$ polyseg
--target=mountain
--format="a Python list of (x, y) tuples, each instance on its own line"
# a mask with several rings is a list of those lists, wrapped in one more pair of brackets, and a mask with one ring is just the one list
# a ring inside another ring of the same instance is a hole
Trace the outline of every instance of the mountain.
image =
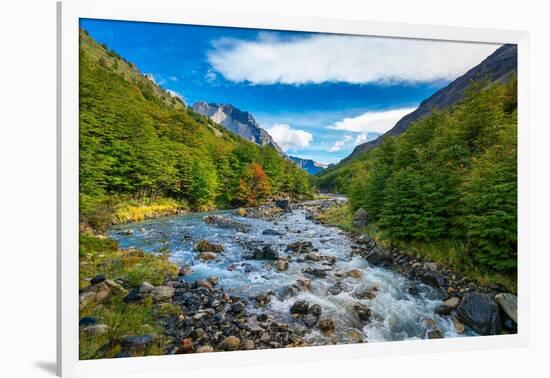
[(263, 147), (229, 131), (219, 124), (187, 107), (179, 97), (175, 96), (146, 76), (133, 64), (105, 45), (98, 44), (86, 31), (81, 29), (79, 63), (79, 178), (81, 221), (95, 229), (108, 223), (112, 213), (125, 201), (149, 203), (153, 201), (174, 201), (191, 210), (201, 210), (239, 206), (251, 206), (272, 198), (297, 198), (309, 195), (309, 178), (307, 174), (272, 148)]
[[(401, 134), (408, 129), (412, 123), (428, 115), (435, 109), (440, 110), (456, 103), (463, 98), (466, 90), (471, 81), (477, 79), (486, 79), (492, 82), (503, 82), (517, 71), (517, 45), (506, 44), (502, 46), (479, 64), (422, 102), (418, 108), (398, 121), (394, 127), (383, 135), (396, 136)], [(384, 138), (379, 138), (357, 146), (352, 153), (352, 154), (342, 161), (346, 161), (364, 153), (381, 144)]]
[(316, 162), (316, 161), (309, 159), (305, 159), (297, 157), (291, 156), (289, 156), (289, 159), (296, 163), (298, 166), (306, 171), (310, 174), (313, 175), (317, 173), (322, 171), (328, 167), (328, 165)]
[(230, 104), (217, 104), (202, 101), (194, 103), (192, 109), (198, 113), (208, 117), (215, 122), (223, 126), (232, 132), (257, 144), (263, 146), (273, 146), (283, 157), (285, 155), (281, 148), (272, 138), (268, 132), (261, 127), (250, 113), (241, 110)]

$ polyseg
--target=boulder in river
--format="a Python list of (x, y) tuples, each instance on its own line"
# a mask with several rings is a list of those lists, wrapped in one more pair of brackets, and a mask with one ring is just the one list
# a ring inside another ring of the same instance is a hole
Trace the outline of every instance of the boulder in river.
[(374, 248), (365, 258), (368, 262), (374, 265), (378, 265), (382, 266), (392, 264), (393, 262), (393, 258), (391, 254), (388, 250), (381, 248)]
[(426, 319), (425, 322), (427, 329), (426, 334), (426, 338), (429, 339), (435, 339), (444, 338), (443, 332), (441, 330), (436, 322), (432, 319)]
[(508, 315), (517, 325), (517, 296), (509, 293), (500, 293), (495, 296), (495, 300), (506, 315)]
[(290, 211), (290, 203), (289, 199), (283, 199), (275, 201), (276, 206), (281, 209), (285, 211)]
[(320, 256), (318, 254), (311, 252), (306, 254), (305, 253), (304, 259), (310, 261), (320, 261)]
[(438, 272), (434, 271), (428, 271), (421, 276), (421, 281), (426, 284), (439, 289), (444, 289), (446, 285), (446, 281), (444, 277)]
[(365, 305), (361, 303), (358, 302), (353, 305), (354, 310), (358, 317), (361, 322), (365, 323), (369, 321), (370, 321), (372, 314), (371, 310)]
[(312, 327), (318, 322), (318, 318), (315, 316), (311, 314), (307, 314), (303, 319), (304, 323), (306, 326), (311, 328)]
[(203, 218), (204, 222), (208, 224), (213, 225), (217, 227), (224, 228), (234, 229), (240, 232), (247, 232), (251, 229), (249, 224), (237, 221), (234, 219), (229, 218), (218, 215), (208, 215)]
[(458, 306), (460, 302), (460, 298), (456, 297), (452, 297), (444, 301), (444, 303), (445, 305), (451, 307), (452, 309), (456, 309)]
[(278, 260), (279, 256), (277, 252), (271, 246), (267, 245), (266, 245), (262, 247), (255, 248), (253, 254), (253, 258), (259, 260)]
[(285, 235), (285, 233), (283, 232), (272, 229), (267, 229), (262, 232), (263, 235), (281, 236)]
[(219, 253), (224, 251), (224, 249), (223, 245), (210, 242), (204, 239), (203, 238), (195, 247), (195, 249), (199, 252), (210, 252)]
[(322, 310), (320, 305), (318, 304), (314, 304), (308, 307), (308, 314), (310, 314), (318, 318), (321, 316)]
[(199, 288), (199, 287), (207, 289), (209, 291), (211, 291), (213, 289), (213, 285), (208, 281), (203, 279), (200, 279), (195, 282), (196, 287)]
[(187, 276), (191, 274), (192, 272), (192, 268), (189, 266), (181, 266), (178, 272), (179, 277), (180, 276)]
[(331, 319), (325, 318), (319, 320), (318, 325), (319, 329), (326, 335), (331, 335), (335, 328), (335, 322)]
[(293, 314), (297, 314), (301, 315), (306, 314), (308, 313), (309, 305), (306, 301), (301, 300), (297, 300), (290, 308), (290, 313)]
[(217, 258), (217, 257), (216, 253), (210, 252), (202, 252), (198, 254), (198, 259), (203, 260), (216, 260)]
[(287, 250), (289, 250), (296, 253), (307, 253), (312, 252), (314, 248), (312, 243), (308, 241), (298, 241), (293, 243), (292, 243), (287, 246)]
[(333, 295), (337, 295), (341, 293), (343, 289), (339, 281), (332, 286), (327, 289), (327, 294)]
[(499, 333), (500, 324), (499, 307), (497, 303), (491, 295), (477, 292), (473, 292), (465, 295), (457, 309), (457, 316), (458, 320), (471, 328), (477, 333), (481, 335), (495, 335)]
[(283, 259), (278, 259), (280, 260), (277, 260), (275, 265), (278, 271), (284, 271), (288, 270), (288, 265), (289, 267), (288, 261)]
[(453, 309), (453, 308), (445, 304), (440, 304), (442, 305), (437, 306), (434, 311), (437, 314), (441, 316), (445, 316), (450, 315)]
[(353, 295), (355, 298), (362, 299), (367, 299), (371, 300), (375, 298), (376, 298), (376, 294), (372, 287), (366, 286), (367, 285), (362, 285), (360, 286), (354, 290)]

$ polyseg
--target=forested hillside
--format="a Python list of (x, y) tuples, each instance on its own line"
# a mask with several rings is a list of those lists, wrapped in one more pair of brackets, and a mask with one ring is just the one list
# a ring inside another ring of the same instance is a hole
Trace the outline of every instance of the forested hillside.
[(348, 194), (352, 209), (365, 208), (372, 223), (385, 238), (395, 241), (426, 243), (448, 241), (454, 248), (438, 252), (449, 255), (445, 258), (456, 266), (472, 266), (506, 274), (515, 272), (517, 249), (517, 97), (516, 80), (512, 79), (505, 83), (472, 82), (464, 99), (453, 107), (438, 111), (416, 122), (403, 134), (397, 137), (386, 137), (380, 145), (343, 166), (316, 179), (319, 187)]
[(137, 68), (113, 51), (96, 43), (84, 30), (80, 34), (80, 193), (81, 221), (93, 227), (103, 227), (111, 221), (113, 212), (124, 202), (177, 206), (194, 210), (254, 205), (271, 198), (286, 197), (299, 198), (309, 195), (308, 177), (305, 172), (280, 156), (274, 148), (258, 146), (228, 131), (207, 118), (194, 112), (184, 104), (182, 100), (166, 91), (140, 72)]

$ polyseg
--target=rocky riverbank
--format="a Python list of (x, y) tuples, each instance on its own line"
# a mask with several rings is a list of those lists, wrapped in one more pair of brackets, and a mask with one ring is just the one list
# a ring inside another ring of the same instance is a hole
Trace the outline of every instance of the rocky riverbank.
[[(163, 220), (115, 229), (111, 232), (126, 248), (120, 249), (109, 239), (94, 237), (81, 246), (81, 359), (227, 351), (426, 338), (454, 337), (460, 335), (516, 333), (517, 309), (516, 297), (499, 287), (482, 287), (432, 262), (412, 257), (397, 250), (384, 247), (366, 235), (356, 235), (318, 224), (318, 215), (346, 203), (342, 197), (296, 203), (280, 202), (257, 208)], [(156, 245), (165, 252), (142, 252), (134, 246), (152, 248)], [(186, 250), (183, 255), (170, 255), (170, 249)], [(176, 266), (167, 259), (184, 262)]]
[[(517, 297), (498, 284), (493, 284), (486, 287), (477, 285), (466, 277), (462, 277), (451, 269), (446, 268), (429, 260), (411, 256), (395, 248), (386, 248), (365, 234), (349, 233), (349, 237), (354, 241), (352, 248), (352, 254), (359, 255), (366, 259), (370, 264), (387, 268), (407, 277), (412, 281), (429, 285), (436, 289), (444, 303), (435, 309), (436, 313), (441, 316), (447, 316), (451, 318), (457, 330), (464, 332), (464, 325), (468, 326), (477, 333), (483, 335), (508, 334), (517, 332)], [(312, 219), (320, 219), (319, 215), (331, 208), (341, 206), (342, 202), (335, 199), (303, 204)], [(354, 222), (360, 222), (364, 226), (367, 215), (361, 208), (356, 214)], [(413, 284), (408, 290), (413, 295), (419, 292), (417, 286)]]

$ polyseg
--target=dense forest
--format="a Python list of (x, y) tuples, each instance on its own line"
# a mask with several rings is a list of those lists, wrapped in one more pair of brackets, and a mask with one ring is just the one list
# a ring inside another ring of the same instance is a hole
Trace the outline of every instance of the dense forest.
[(365, 208), (372, 223), (390, 240), (427, 243), (444, 239), (460, 246), (449, 251), (458, 265), (470, 264), (487, 270), (509, 274), (515, 272), (517, 252), (517, 99), (516, 79), (504, 83), (479, 81), (472, 83), (464, 99), (453, 107), (438, 111), (416, 122), (403, 134), (397, 137), (386, 137), (381, 145), (352, 160), (321, 173), (314, 181), (321, 189), (345, 193), (350, 197), (351, 210)]
[(272, 147), (261, 147), (233, 134), (205, 117), (193, 112), (178, 96), (170, 94), (130, 63), (106, 46), (97, 44), (83, 29), (80, 34), (80, 199), (81, 221), (95, 228), (107, 227), (112, 219), (112, 213), (120, 203), (131, 201), (152, 204), (171, 200), (190, 210), (198, 210), (256, 205), (269, 199), (282, 197), (301, 198), (309, 196), (310, 190), (307, 173), (283, 157)]

